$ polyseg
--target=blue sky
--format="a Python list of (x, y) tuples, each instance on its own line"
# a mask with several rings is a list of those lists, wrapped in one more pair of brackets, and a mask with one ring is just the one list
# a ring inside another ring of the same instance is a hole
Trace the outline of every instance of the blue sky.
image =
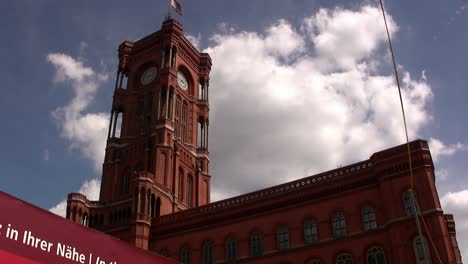
[[(214, 198), (219, 199), (301, 177), (367, 158), (374, 152), (404, 142), (390, 65), (386, 40), (376, 1), (241, 0), (237, 1), (202, 0), (192, 1), (179, 0), (184, 10), (183, 18), (173, 15), (184, 24), (184, 32), (203, 50), (210, 52), (213, 59), (210, 143)], [(93, 196), (98, 191), (102, 151), (98, 148), (104, 141), (106, 118), (110, 111), (117, 60), (117, 47), (124, 40), (135, 40), (158, 30), (167, 11), (168, 1), (65, 1), (17, 0), (4, 3), (0, 18), (1, 40), (0, 59), (0, 76), (3, 84), (0, 108), (4, 120), (0, 135), (2, 150), (0, 154), (0, 189), (49, 210), (63, 200), (68, 192), (81, 190)], [(411, 138), (422, 138), (430, 140), (436, 167), (437, 186), (446, 212), (455, 213), (460, 242), (468, 251), (468, 241), (461, 241), (462, 235), (468, 236), (468, 182), (465, 178), (468, 140), (465, 118), (468, 78), (468, 51), (468, 0), (416, 0), (412, 1), (387, 1), (397, 62), (405, 87)], [(80, 108), (71, 107), (78, 99), (85, 104)]]

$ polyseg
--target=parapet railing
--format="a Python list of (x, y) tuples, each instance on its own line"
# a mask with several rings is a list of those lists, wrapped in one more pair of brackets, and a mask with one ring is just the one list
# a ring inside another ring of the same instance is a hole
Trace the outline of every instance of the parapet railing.
[(220, 210), (225, 208), (238, 206), (250, 202), (274, 196), (281, 193), (285, 193), (317, 185), (326, 180), (345, 176), (349, 174), (357, 173), (371, 168), (373, 164), (370, 160), (363, 161), (333, 170), (314, 175), (264, 189), (257, 191), (234, 197), (212, 203), (198, 207), (182, 211), (172, 214), (161, 216), (153, 220), (159, 223), (165, 223), (174, 221), (178, 221), (184, 218), (197, 215)]

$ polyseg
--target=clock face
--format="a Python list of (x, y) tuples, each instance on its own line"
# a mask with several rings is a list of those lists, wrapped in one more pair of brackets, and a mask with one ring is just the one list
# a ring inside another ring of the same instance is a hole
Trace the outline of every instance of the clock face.
[(184, 90), (187, 90), (188, 87), (188, 83), (186, 78), (184, 74), (183, 73), (179, 71), (177, 74), (177, 83), (180, 88)]
[(152, 82), (155, 78), (157, 74), (157, 68), (153, 66), (148, 68), (141, 74), (140, 81), (142, 85), (147, 85)]

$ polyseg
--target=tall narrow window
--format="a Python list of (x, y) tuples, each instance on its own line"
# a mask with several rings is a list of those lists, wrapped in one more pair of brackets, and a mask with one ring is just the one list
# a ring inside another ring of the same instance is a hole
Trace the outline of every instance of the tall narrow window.
[(181, 133), (181, 137), (183, 142), (186, 142), (186, 132), (187, 114), (187, 104), (185, 103), (183, 103), (182, 112), (182, 122)]
[(414, 252), (417, 264), (424, 264), (431, 263), (430, 253), (428, 248), (426, 239), (418, 236), (413, 240), (413, 244)]
[(122, 124), (123, 116), (123, 112), (118, 112), (117, 115), (116, 121), (116, 125), (115, 129), (114, 134), (115, 137), (120, 138), (122, 133)]
[(137, 115), (141, 115), (143, 113), (144, 107), (144, 99), (143, 97), (139, 97), (138, 99), (137, 108)]
[(250, 235), (251, 252), (251, 256), (262, 256), (263, 254), (263, 243), (262, 236), (260, 232), (255, 232)]
[(197, 147), (203, 148), (203, 137), (204, 127), (202, 119), (199, 119), (198, 123), (197, 124)]
[(183, 171), (179, 169), (178, 182), (178, 198), (181, 202), (182, 200), (182, 192), (183, 176)]
[(174, 133), (175, 137), (180, 137), (179, 132), (179, 115), (180, 99), (178, 98), (176, 98), (176, 102), (175, 117), (175, 122)]
[(346, 253), (338, 255), (336, 260), (336, 264), (354, 264), (354, 260), (352, 256), (349, 254)]
[(88, 224), (87, 222), (88, 220), (88, 214), (86, 213), (85, 212), (82, 216), (81, 220), (81, 224), (85, 226), (89, 225)]
[(405, 212), (407, 216), (413, 216), (416, 214), (416, 210), (414, 205), (415, 201), (413, 201), (413, 194), (411, 190), (406, 190), (408, 191), (403, 192), (402, 196)]
[(375, 230), (377, 227), (375, 213), (374, 209), (370, 206), (366, 206), (361, 209), (362, 223), (364, 232), (365, 231)]
[(173, 110), (174, 102), (173, 98), (174, 92), (172, 87), (169, 94), (168, 112), (168, 119), (172, 120), (173, 116)]
[(382, 248), (378, 247), (373, 247), (367, 250), (367, 264), (386, 264), (386, 260), (384, 252)]
[(332, 222), (333, 232), (334, 238), (338, 238), (343, 237), (346, 235), (346, 225), (345, 218), (343, 212), (340, 211), (335, 213), (332, 218)]
[(122, 79), (121, 86), (120, 88), (125, 89), (129, 88), (128, 87), (128, 78), (126, 74), (124, 74)]
[(153, 97), (151, 94), (149, 97), (148, 95), (147, 102), (147, 113), (151, 114), (152, 110), (153, 102)]
[(237, 242), (235, 239), (231, 238), (229, 238), (226, 242), (226, 261), (233, 261), (237, 259)]
[(187, 204), (190, 208), (192, 205), (192, 178), (190, 174), (187, 178), (187, 183), (186, 198)]
[(205, 241), (203, 245), (203, 264), (212, 264), (214, 263), (213, 258), (213, 247), (212, 242), (208, 241)]
[(156, 198), (154, 194), (151, 194), (150, 203), (150, 215), (151, 217), (155, 217), (156, 215)]
[(289, 235), (288, 230), (286, 226), (282, 226), (277, 229), (277, 246), (279, 250), (284, 250), (289, 248)]
[(124, 176), (123, 183), (123, 192), (124, 194), (128, 194), (129, 190), (129, 176), (127, 172)]
[(198, 99), (202, 99), (203, 101), (204, 97), (204, 81), (202, 78), (199, 82), (198, 87)]
[(316, 224), (314, 220), (310, 219), (304, 222), (304, 243), (307, 245), (311, 244), (318, 241), (318, 236)]
[(181, 250), (181, 254), (180, 261), (181, 259), (181, 264), (190, 264), (191, 262), (191, 253), (189, 249), (190, 248), (184, 247)]

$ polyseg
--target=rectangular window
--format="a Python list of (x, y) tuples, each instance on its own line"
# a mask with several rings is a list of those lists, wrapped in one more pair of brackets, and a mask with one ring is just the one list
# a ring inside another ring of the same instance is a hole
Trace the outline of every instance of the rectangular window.
[(210, 242), (205, 242), (204, 246), (203, 247), (203, 264), (213, 264), (213, 254), (212, 243)]
[(251, 240), (251, 256), (262, 256), (263, 252), (262, 238), (260, 233), (253, 233), (250, 238)]
[(237, 258), (237, 244), (236, 240), (232, 239), (228, 239), (227, 243), (226, 244), (226, 260), (229, 261), (235, 261)]
[(318, 236), (317, 229), (315, 221), (311, 220), (307, 220), (304, 224), (304, 243), (307, 245), (314, 243), (318, 241)]
[(344, 237), (346, 234), (346, 225), (344, 216), (342, 212), (338, 212), (332, 217), (332, 221), (333, 233), (334, 237), (337, 238)]
[(289, 248), (289, 236), (287, 227), (283, 226), (277, 229), (277, 241), (278, 245), (277, 245), (279, 250), (284, 250)]
[(181, 251), (181, 264), (189, 264), (191, 263), (191, 259), (190, 250), (187, 248), (183, 248)]
[(374, 209), (372, 207), (366, 206), (367, 207), (363, 207), (361, 211), (362, 215), (362, 219), (363, 227), (364, 231), (368, 231), (376, 229), (377, 227)]

